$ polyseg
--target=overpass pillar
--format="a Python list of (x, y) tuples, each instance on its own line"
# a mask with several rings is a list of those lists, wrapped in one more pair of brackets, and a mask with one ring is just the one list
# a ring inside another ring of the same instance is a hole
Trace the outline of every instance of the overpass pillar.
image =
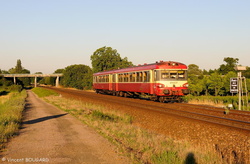
[(34, 87), (37, 87), (37, 76), (35, 76), (34, 81)]
[(56, 81), (56, 87), (59, 87), (59, 76), (57, 76)]
[(16, 77), (14, 75), (14, 84), (16, 84)]

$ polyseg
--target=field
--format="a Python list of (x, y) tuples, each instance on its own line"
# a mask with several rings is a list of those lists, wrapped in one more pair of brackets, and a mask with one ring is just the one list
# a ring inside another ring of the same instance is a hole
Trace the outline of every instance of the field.
[(18, 133), (18, 129), (19, 129), (22, 117), (22, 111), (24, 110), (26, 94), (26, 91), (24, 90), (20, 92), (11, 90), (1, 90), (0, 95), (0, 152), (4, 147), (4, 142), (5, 144), (8, 140), (10, 138), (16, 134)]

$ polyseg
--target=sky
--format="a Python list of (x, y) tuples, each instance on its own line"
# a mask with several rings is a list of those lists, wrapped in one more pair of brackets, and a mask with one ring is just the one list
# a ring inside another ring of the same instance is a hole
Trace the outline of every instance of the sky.
[(75, 64), (83, 64), (92, 67), (90, 57), (97, 49), (106, 46), (117, 50), (122, 58), (126, 57), (135, 64), (153, 63), (160, 60), (169, 61), (177, 61), (186, 64), (196, 64), (202, 69), (217, 69), (222, 64), (226, 64), (222, 61), (226, 57), (238, 58), (241, 65), (246, 66), (250, 66), (250, 0), (0, 0), (0, 70), (8, 70), (15, 66), (18, 59), (22, 60), (22, 66), (33, 73), (37, 72), (48, 73), (52, 73), (56, 70), (62, 68)]

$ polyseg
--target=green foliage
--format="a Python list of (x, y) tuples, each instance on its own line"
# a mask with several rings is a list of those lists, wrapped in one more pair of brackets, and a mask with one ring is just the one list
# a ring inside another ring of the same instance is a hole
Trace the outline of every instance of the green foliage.
[(91, 56), (92, 65), (93, 71), (94, 73), (104, 71), (121, 68), (125, 68), (132, 65), (132, 62), (129, 62), (127, 58), (126, 57), (123, 59), (121, 58), (119, 52), (118, 54), (117, 50), (113, 49), (110, 47), (108, 47), (104, 46), (104, 47), (97, 49)]
[(85, 65), (73, 65), (66, 67), (63, 74), (64, 74), (63, 81), (63, 85), (66, 87), (71, 87), (79, 89), (90, 89), (92, 86), (92, 75), (93, 75), (92, 71), (90, 67)]
[[(21, 60), (19, 59), (18, 58), (17, 63), (15, 67), (10, 69), (8, 73), (13, 74), (30, 74), (30, 71), (22, 67)], [(24, 86), (29, 86), (31, 82), (31, 80), (32, 79), (28, 78), (24, 77), (26, 78), (16, 78), (17, 85), (18, 84)]]
[(235, 72), (235, 69), (234, 68), (237, 64), (239, 60), (240, 59), (236, 58), (226, 57), (225, 59), (224, 57), (224, 62), (226, 62), (226, 64), (224, 64), (220, 65), (220, 69), (219, 67), (218, 72), (224, 75), (231, 71), (231, 72)]
[(39, 83), (47, 85), (55, 85), (55, 78), (53, 77), (44, 77), (40, 80), (42, 81), (39, 81)]
[(113, 114), (103, 113), (103, 112), (98, 110), (94, 110), (92, 113), (92, 115), (93, 117), (98, 118), (102, 120), (111, 121), (117, 122), (120, 118), (117, 116)]
[(208, 82), (210, 85), (209, 84), (209, 89), (214, 90), (215, 93), (214, 93), (216, 97), (218, 94), (222, 94), (222, 88), (224, 85), (223, 80), (221, 75), (216, 72), (212, 74), (211, 75), (208, 81)]
[(43, 97), (52, 96), (50, 95), (58, 96), (59, 94), (57, 92), (50, 90), (42, 88), (36, 87), (37, 88), (33, 88), (32, 91), (38, 95), (39, 97)]
[[(190, 93), (193, 95), (198, 95), (196, 96), (203, 95), (212, 95), (217, 96), (219, 95), (224, 96), (231, 95), (230, 90), (230, 78), (235, 77), (237, 77), (236, 71), (234, 71), (234, 68), (238, 62), (238, 59), (236, 59), (228, 57), (223, 59), (228, 64), (224, 65), (220, 65), (222, 66), (217, 70), (211, 70), (207, 71), (205, 70), (201, 71), (198, 66), (194, 64), (190, 64), (188, 68), (188, 80)], [(247, 81), (248, 90), (250, 90), (249, 78)], [(244, 77), (244, 73), (247, 74), (247, 70), (246, 72), (243, 71), (243, 75)]]
[(15, 92), (21, 92), (23, 88), (22, 87), (21, 85), (11, 85), (9, 88), (10, 91)]
[(4, 86), (5, 87), (13, 85), (13, 80), (12, 80), (8, 78), (9, 79), (5, 78), (0, 78), (0, 86)]
[(92, 115), (92, 117), (102, 120), (106, 121), (117, 122), (122, 121), (122, 122), (131, 124), (132, 122), (132, 117), (129, 116), (123, 117), (118, 116), (114, 114), (109, 113), (105, 113), (99, 110), (94, 110), (91, 115)]
[(156, 154), (152, 155), (152, 159), (153, 163), (158, 164), (171, 164), (169, 163), (179, 164), (183, 163), (181, 159), (179, 157), (177, 152), (173, 151), (164, 151), (164, 152), (160, 154)]
[(202, 74), (202, 70), (199, 69), (199, 66), (198, 66), (194, 64), (190, 64), (188, 67), (188, 74), (190, 75), (201, 76)]

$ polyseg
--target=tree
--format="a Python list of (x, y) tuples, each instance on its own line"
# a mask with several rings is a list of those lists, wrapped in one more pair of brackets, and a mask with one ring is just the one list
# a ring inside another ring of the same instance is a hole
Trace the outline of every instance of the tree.
[(64, 71), (64, 69), (57, 69), (57, 70), (53, 72), (55, 73), (63, 73)]
[(222, 94), (222, 89), (224, 84), (223, 81), (222, 76), (216, 72), (212, 74), (209, 79), (209, 85), (210, 83), (209, 88), (213, 90), (214, 90), (215, 96), (219, 96), (217, 95)]
[(128, 67), (133, 65), (131, 61), (130, 63), (127, 58), (122, 59), (117, 51), (118, 50), (113, 49), (110, 47), (108, 47), (104, 46), (104, 47), (97, 49), (91, 56), (92, 65), (93, 71), (94, 73), (104, 71), (115, 69), (124, 68)]
[(196, 95), (200, 95), (200, 94), (203, 90), (203, 84), (202, 86), (203, 82), (202, 80), (203, 76), (203, 73), (201, 69), (198, 68), (200, 67), (194, 64), (190, 64), (188, 67), (188, 79), (189, 89), (191, 93)]
[(73, 65), (66, 67), (63, 73), (64, 75), (63, 81), (63, 85), (66, 87), (71, 87), (79, 89), (90, 89), (92, 86), (92, 76), (93, 74), (91, 69), (89, 66), (83, 65), (79, 64), (81, 65)]
[(243, 72), (243, 76), (247, 78), (250, 78), (250, 67), (246, 67), (248, 68), (244, 71)]
[[(11, 74), (30, 74), (30, 71), (22, 67), (22, 64), (20, 58), (19, 60), (18, 58), (17, 63), (15, 67), (10, 69), (9, 72)], [(27, 86), (29, 85), (31, 81), (30, 78), (26, 77), (24, 78), (17, 78), (17, 84), (19, 84), (23, 86)]]
[(22, 73), (23, 69), (21, 62), (21, 60), (19, 58), (17, 61), (17, 64), (15, 68), (15, 73)]
[(192, 75), (199, 76), (203, 74), (201, 69), (199, 69), (199, 66), (194, 64), (190, 64), (189, 66), (188, 64), (188, 75)]
[(234, 71), (235, 73), (235, 69), (234, 68), (237, 64), (239, 60), (240, 59), (236, 58), (226, 57), (225, 59), (224, 57), (224, 62), (226, 62), (226, 64), (224, 64), (220, 65), (220, 69), (219, 67), (218, 72), (224, 75), (231, 71)]
[(200, 94), (203, 90), (203, 83), (202, 79), (200, 79), (196, 76), (191, 77), (193, 78), (188, 78), (189, 89), (192, 94), (199, 96)]

